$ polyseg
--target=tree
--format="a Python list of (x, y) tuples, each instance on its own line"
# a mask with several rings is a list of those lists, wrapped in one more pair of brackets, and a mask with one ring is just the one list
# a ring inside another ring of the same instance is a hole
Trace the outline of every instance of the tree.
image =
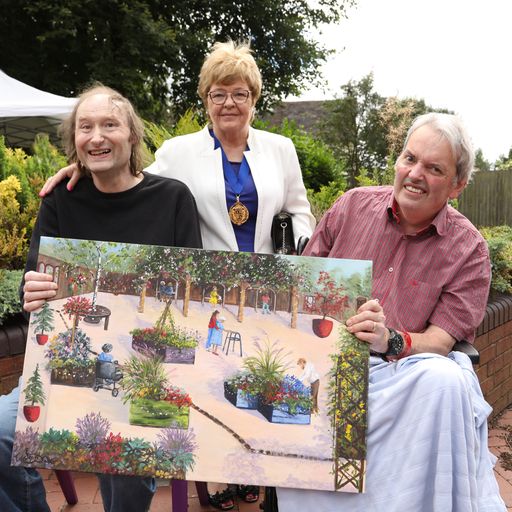
[(58, 94), (73, 96), (90, 81), (99, 80), (119, 90), (132, 100), (144, 116), (154, 120), (166, 115), (171, 101), (179, 114), (199, 102), (196, 91), (198, 74), (205, 54), (215, 40), (239, 39), (250, 40), (263, 75), (264, 85), (263, 108), (280, 98), (299, 93), (304, 86), (318, 81), (320, 67), (330, 52), (311, 36), (312, 29), (325, 24), (338, 22), (355, 0), (325, 0), (313, 3), (306, 0), (255, 0), (251, 2), (234, 2), (226, 0), (133, 0), (129, 3), (122, 0), (66, 0), (2, 0), (2, 11), (9, 14), (0, 18), (0, 44), (2, 48), (2, 69), (10, 75), (31, 85)]
[(388, 97), (379, 112), (380, 126), (385, 128), (388, 147), (388, 154), (390, 159), (394, 162), (402, 150), (408, 130), (417, 116), (430, 112), (448, 113), (453, 115), (453, 112), (442, 108), (435, 108), (427, 105), (423, 99)]
[(512, 146), (509, 150), (508, 155), (500, 155), (500, 156), (496, 161), (494, 165), (494, 170), (507, 170), (512, 169)]
[(329, 112), (328, 116), (322, 127), (323, 136), (327, 143), (333, 148), (337, 155), (345, 161), (348, 185), (349, 189), (357, 186), (357, 177), (361, 174), (361, 170), (372, 171), (376, 168), (381, 169), (386, 168), (387, 145), (384, 131), (380, 125), (379, 110), (384, 103), (385, 99), (373, 90), (373, 75), (370, 73), (358, 82), (350, 81), (341, 87), (344, 96), (330, 102), (327, 106)]
[(491, 165), (484, 157), (483, 152), (481, 148), (478, 148), (475, 152), (475, 162), (474, 166), (476, 171), (488, 171), (491, 169)]

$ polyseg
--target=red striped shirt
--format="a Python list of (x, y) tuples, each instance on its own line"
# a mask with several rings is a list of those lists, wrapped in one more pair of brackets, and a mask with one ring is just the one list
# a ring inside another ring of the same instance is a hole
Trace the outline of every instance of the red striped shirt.
[(487, 244), (476, 228), (464, 216), (448, 205), (439, 212), (428, 229), (416, 235), (405, 235), (392, 212), (393, 200), (393, 187), (359, 187), (351, 190), (341, 196), (321, 220), (305, 250), (303, 255), (373, 260), (373, 281), (372, 296), (379, 299), (385, 313), (387, 326), (411, 332), (422, 332), (431, 324), (438, 326), (458, 340), (474, 340), (474, 332), (483, 319), (487, 301), (490, 282), (490, 262)]

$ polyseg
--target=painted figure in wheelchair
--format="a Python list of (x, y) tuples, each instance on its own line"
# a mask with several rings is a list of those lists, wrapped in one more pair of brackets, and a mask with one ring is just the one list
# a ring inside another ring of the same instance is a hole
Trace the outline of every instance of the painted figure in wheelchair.
[(109, 343), (105, 343), (102, 347), (102, 352), (98, 355), (95, 367), (95, 379), (93, 387), (94, 391), (98, 391), (100, 389), (107, 389), (111, 390), (114, 397), (118, 396), (118, 388), (116, 388), (116, 382), (122, 379), (123, 375), (118, 362), (114, 360), (112, 354), (113, 346)]

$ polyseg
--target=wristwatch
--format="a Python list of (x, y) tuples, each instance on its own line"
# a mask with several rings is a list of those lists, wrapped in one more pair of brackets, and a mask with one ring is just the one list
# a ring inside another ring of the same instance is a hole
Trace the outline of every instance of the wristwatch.
[(398, 332), (392, 328), (388, 328), (390, 335), (388, 342), (388, 349), (384, 355), (385, 359), (389, 361), (393, 361), (397, 360), (399, 355), (403, 352), (405, 344), (403, 336)]

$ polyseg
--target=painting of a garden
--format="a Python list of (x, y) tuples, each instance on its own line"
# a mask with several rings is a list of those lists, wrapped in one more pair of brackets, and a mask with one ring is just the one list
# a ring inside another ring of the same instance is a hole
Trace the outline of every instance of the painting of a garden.
[(371, 262), (365, 261), (188, 249), (42, 237), (37, 270), (51, 275), (58, 286), (57, 296), (31, 315), (13, 454), (13, 465), (132, 475), (153, 475), (158, 477), (363, 493), (365, 476), (368, 375), (368, 348), (345, 330), (344, 322), (371, 293)]

